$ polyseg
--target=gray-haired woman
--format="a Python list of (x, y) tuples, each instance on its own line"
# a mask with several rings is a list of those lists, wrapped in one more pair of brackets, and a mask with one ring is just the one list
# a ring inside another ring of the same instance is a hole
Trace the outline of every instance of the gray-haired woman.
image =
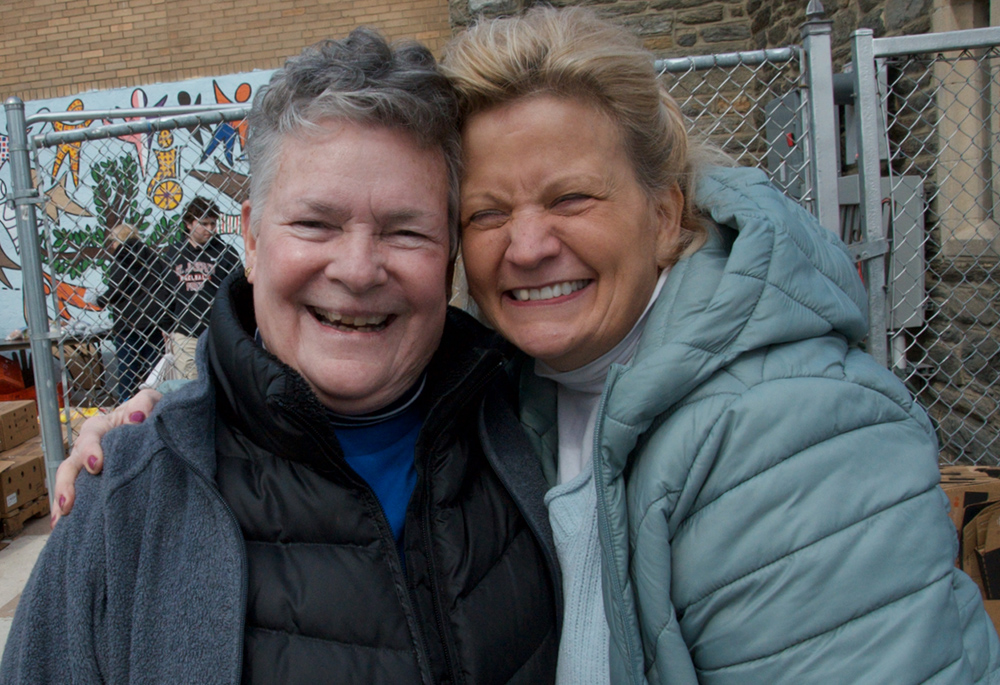
[(504, 359), (493, 335), (463, 313), (446, 309), (457, 238), (455, 100), (428, 50), (413, 44), (393, 49), (370, 30), (356, 30), (345, 40), (324, 42), (285, 65), (254, 103), (249, 146), (253, 188), (242, 212), (247, 276), (228, 279), (215, 302), (208, 331), (199, 343), (200, 378), (164, 399), (154, 419), (108, 437), (104, 475), (80, 483), (75, 513), (55, 529), (20, 600), (0, 670), (0, 683), (127, 682), (195, 683), (540, 683), (552, 680), (558, 639), (558, 581), (546, 521), (537, 504), (543, 477), (512, 438), (517, 422), (502, 388)]

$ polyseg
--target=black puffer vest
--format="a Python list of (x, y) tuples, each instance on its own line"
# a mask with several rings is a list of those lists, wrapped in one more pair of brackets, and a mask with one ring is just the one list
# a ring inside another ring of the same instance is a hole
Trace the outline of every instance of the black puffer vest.
[(388, 522), (372, 490), (346, 463), (324, 411), (301, 377), (253, 342), (252, 288), (240, 277), (226, 282), (213, 310), (207, 350), (217, 396), (217, 485), (241, 525), (246, 545), (248, 576), (243, 681), (258, 683), (544, 683), (553, 681), (558, 644), (558, 580), (548, 547), (537, 539), (537, 520), (530, 527), (484, 455), (479, 436), (480, 410), (487, 385), (498, 381), (505, 358), (494, 346), (495, 339), (464, 313), (450, 310), (442, 344), (428, 368), (428, 413), (416, 446), (417, 486), (408, 507), (405, 528), (406, 573), (402, 569)]

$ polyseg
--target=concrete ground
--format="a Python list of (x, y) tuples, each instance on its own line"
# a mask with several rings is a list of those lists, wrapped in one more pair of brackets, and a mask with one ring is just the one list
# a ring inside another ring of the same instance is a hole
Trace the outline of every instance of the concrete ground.
[(5, 542), (10, 544), (0, 550), (0, 656), (6, 642), (19, 598), (37, 558), (49, 537), (49, 516), (44, 516), (26, 522), (24, 531), (14, 539), (0, 542), (0, 546)]

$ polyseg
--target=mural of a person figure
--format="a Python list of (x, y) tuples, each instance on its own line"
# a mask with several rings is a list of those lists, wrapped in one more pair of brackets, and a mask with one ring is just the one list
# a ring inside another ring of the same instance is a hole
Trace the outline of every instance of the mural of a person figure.
[(117, 394), (120, 401), (133, 395), (164, 352), (164, 332), (171, 328), (172, 322), (170, 307), (172, 288), (168, 282), (169, 272), (166, 264), (155, 250), (143, 242), (137, 229), (131, 225), (122, 223), (114, 227), (108, 234), (108, 248), (111, 254), (111, 261), (107, 273), (108, 289), (96, 299), (100, 307), (110, 307), (113, 319), (112, 333), (115, 345), (118, 372)]
[(170, 251), (167, 258), (174, 287), (173, 312), (175, 327), (171, 336), (177, 376), (193, 379), (197, 376), (194, 357), (198, 337), (207, 328), (209, 311), (222, 281), (242, 264), (236, 250), (216, 235), (216, 225), (220, 213), (214, 202), (202, 197), (195, 197), (187, 206), (182, 217), (187, 239), (178, 247)]

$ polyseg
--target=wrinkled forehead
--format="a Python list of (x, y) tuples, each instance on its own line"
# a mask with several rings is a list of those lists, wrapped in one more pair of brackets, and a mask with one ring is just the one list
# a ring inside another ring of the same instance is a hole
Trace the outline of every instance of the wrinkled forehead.
[[(311, 183), (315, 189), (336, 192), (337, 188), (362, 186), (372, 197), (384, 199), (392, 209), (422, 213), (448, 206), (449, 179), (444, 149), (439, 145), (429, 144), (419, 136), (403, 128), (342, 119), (328, 119), (314, 124), (305, 124), (281, 136), (274, 147), (272, 172), (286, 185), (290, 175)], [(272, 179), (266, 190), (268, 202), (273, 199), (276, 179)]]

